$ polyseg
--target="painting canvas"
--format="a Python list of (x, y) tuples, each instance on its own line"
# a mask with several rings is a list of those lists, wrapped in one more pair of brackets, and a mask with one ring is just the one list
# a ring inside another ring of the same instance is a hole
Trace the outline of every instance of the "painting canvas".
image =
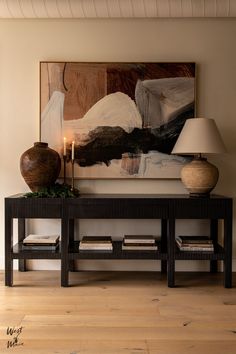
[(179, 178), (181, 168), (186, 161), (185, 157), (170, 154), (186, 119), (194, 117), (195, 97), (195, 63), (94, 63), (60, 62), (40, 62), (40, 113), (41, 141), (48, 142), (49, 146), (63, 154), (63, 137), (67, 142), (66, 151), (68, 163), (71, 157), (71, 142), (75, 143), (75, 177), (84, 178)]

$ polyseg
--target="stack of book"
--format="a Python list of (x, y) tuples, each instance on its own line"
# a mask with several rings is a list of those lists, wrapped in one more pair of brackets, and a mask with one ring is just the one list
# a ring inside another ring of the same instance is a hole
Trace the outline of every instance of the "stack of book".
[(59, 235), (44, 235), (34, 234), (30, 234), (23, 240), (22, 249), (25, 250), (32, 250), (43, 251), (41, 250), (48, 251), (54, 251), (58, 248), (59, 244)]
[(123, 241), (122, 246), (122, 250), (141, 251), (155, 251), (158, 249), (154, 236), (150, 235), (125, 235)]
[(176, 237), (176, 241), (178, 248), (182, 251), (191, 251), (209, 252), (213, 252), (214, 250), (214, 246), (212, 240), (210, 239), (206, 236), (178, 236)]
[(82, 251), (112, 251), (113, 249), (112, 239), (111, 236), (84, 236), (80, 242), (79, 246), (79, 250)]

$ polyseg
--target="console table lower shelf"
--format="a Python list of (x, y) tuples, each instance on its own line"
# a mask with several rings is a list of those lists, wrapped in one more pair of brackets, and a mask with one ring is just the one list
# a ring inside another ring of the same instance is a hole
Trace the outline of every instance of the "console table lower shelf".
[[(162, 272), (165, 272), (166, 268), (165, 267), (168, 263), (168, 254), (161, 252), (160, 244), (157, 251), (138, 251), (132, 250), (126, 251), (122, 250), (122, 241), (113, 241), (113, 251), (79, 251), (79, 241), (75, 241), (69, 248), (68, 259), (68, 263), (78, 260), (143, 260), (160, 260), (162, 267)], [(217, 261), (224, 261), (225, 257), (224, 249), (221, 245), (217, 244), (214, 249), (214, 252), (200, 251), (180, 251), (176, 245), (175, 248), (175, 260), (197, 260), (201, 261), (205, 260), (210, 262), (210, 272), (217, 272)], [(68, 267), (66, 277), (66, 281), (65, 286), (68, 286), (69, 282), (68, 275), (69, 275), (70, 267)], [(231, 287), (231, 283), (226, 283), (225, 286), (227, 287)], [(168, 284), (169, 287), (173, 287), (172, 284)], [(213, 266), (213, 265), (216, 265), (215, 270)], [(72, 272), (74, 269), (72, 266)]]
[(79, 250), (79, 241), (75, 241), (69, 248), (68, 256), (70, 260), (83, 259), (114, 259), (133, 260), (137, 259), (138, 260), (143, 259), (143, 260), (147, 259), (156, 260), (167, 260), (167, 253), (162, 253), (160, 249), (160, 244), (157, 243), (159, 250), (149, 251), (122, 250), (122, 241), (112, 241), (113, 247), (113, 251), (100, 251), (94, 250), (90, 251), (84, 250), (83, 251)]

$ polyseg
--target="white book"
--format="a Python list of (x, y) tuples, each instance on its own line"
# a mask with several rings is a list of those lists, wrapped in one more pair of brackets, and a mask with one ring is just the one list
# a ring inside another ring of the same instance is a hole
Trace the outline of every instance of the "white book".
[(30, 234), (23, 240), (23, 244), (56, 244), (59, 240), (60, 235), (48, 235), (34, 234)]
[(181, 243), (180, 244), (178, 240), (176, 240), (176, 242), (181, 252), (182, 251), (186, 251), (193, 252), (197, 251), (202, 252), (214, 252), (214, 246), (212, 245), (210, 245), (210, 248), (208, 244), (207, 247), (203, 246), (195, 246), (190, 244), (189, 246), (182, 246)]
[(214, 252), (214, 248), (210, 248), (196, 247), (179, 247), (180, 251), (195, 252)]
[(97, 244), (96, 245), (86, 244), (81, 244), (80, 242), (79, 249), (80, 250), (102, 250), (100, 251), (105, 250), (113, 250), (113, 248), (112, 244), (105, 245), (101, 245)]
[(153, 235), (125, 235), (124, 238), (124, 244), (132, 244), (136, 243), (143, 244), (155, 244), (155, 239)]
[(80, 243), (80, 247), (84, 247), (87, 248), (85, 247), (89, 248), (94, 247), (94, 248), (99, 247), (104, 248), (113, 246), (112, 245), (112, 243), (111, 242), (103, 243), (94, 243), (92, 242), (90, 243), (81, 241)]
[(139, 251), (154, 251), (158, 250), (158, 246), (156, 245), (130, 245), (122, 244), (122, 250)]

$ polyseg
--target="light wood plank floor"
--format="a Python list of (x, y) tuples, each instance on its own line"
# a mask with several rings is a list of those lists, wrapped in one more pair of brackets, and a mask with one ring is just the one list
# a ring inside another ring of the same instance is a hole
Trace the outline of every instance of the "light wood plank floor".
[[(84, 272), (70, 273), (71, 288), (60, 288), (60, 273), (56, 271), (29, 271), (24, 273), (14, 272), (14, 287), (10, 288), (4, 286), (4, 273), (0, 272), (0, 353), (43, 354), (51, 353), (66, 354), (201, 354), (236, 354), (236, 274), (233, 282), (234, 288), (226, 290), (223, 286), (223, 274), (191, 273), (177, 273), (176, 278), (178, 287), (171, 289), (166, 286), (166, 277), (159, 273), (149, 272), (143, 273), (137, 272)], [(22, 332), (17, 336), (19, 346), (7, 348), (8, 341), (12, 341), (16, 334), (7, 334), (7, 327), (14, 327), (18, 330), (22, 325)]]

